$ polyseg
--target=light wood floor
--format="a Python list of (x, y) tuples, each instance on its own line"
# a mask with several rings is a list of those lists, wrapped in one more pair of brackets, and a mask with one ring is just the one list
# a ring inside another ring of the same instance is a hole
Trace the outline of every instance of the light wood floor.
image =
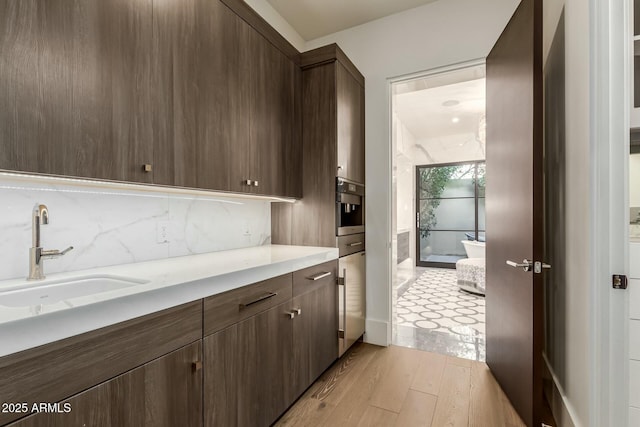
[(393, 346), (385, 348), (357, 342), (353, 349), (319, 378), (283, 417), (277, 422), (275, 426), (400, 426), (404, 427), (417, 426), (476, 426), (480, 427), (525, 426), (490, 373), (486, 364), (478, 362), (406, 348)]

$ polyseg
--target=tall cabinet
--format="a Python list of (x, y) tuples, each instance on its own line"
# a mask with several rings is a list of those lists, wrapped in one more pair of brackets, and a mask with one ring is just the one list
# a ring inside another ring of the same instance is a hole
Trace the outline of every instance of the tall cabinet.
[(293, 204), (272, 203), (272, 243), (285, 244), (337, 247), (339, 251), (338, 276), (338, 356), (342, 354), (365, 333), (366, 291), (366, 261), (364, 224), (365, 208), (364, 77), (335, 43), (301, 54), (302, 80), (302, 199)]
[(336, 176), (360, 183), (365, 185), (364, 98), (364, 77), (335, 43), (301, 54), (302, 82), (302, 199), (294, 204), (272, 203), (272, 243), (285, 244), (338, 247), (336, 235)]

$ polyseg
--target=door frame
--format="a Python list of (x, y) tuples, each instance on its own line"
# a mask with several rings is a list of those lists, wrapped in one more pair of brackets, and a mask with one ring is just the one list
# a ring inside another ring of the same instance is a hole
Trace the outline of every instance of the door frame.
[[(484, 66), (486, 62), (485, 58), (477, 58), (443, 66), (387, 78), (386, 82), (387, 86), (386, 101), (387, 107), (389, 163), (388, 162), (390, 186), (391, 190), (388, 199), (388, 212), (390, 221), (387, 229), (389, 233), (388, 244), (388, 263), (387, 310), (388, 316), (387, 321), (386, 342), (388, 346), (392, 344), (392, 332), (395, 321), (396, 288), (397, 280), (397, 252), (394, 247), (397, 242), (397, 184), (393, 171), (396, 166), (396, 148), (394, 140), (393, 113), (393, 84), (405, 82), (476, 66)], [(415, 193), (415, 181), (414, 183), (414, 195)]]
[(590, 71), (589, 75), (590, 157), (591, 166), (590, 187), (591, 210), (590, 228), (593, 239), (590, 268), (591, 281), (589, 285), (590, 333), (590, 404), (589, 417), (591, 425), (627, 425), (629, 409), (628, 374), (629, 370), (628, 291), (612, 290), (611, 274), (629, 274), (629, 187), (628, 162), (629, 156), (630, 78), (632, 47), (630, 40), (630, 0), (589, 0), (589, 33)]

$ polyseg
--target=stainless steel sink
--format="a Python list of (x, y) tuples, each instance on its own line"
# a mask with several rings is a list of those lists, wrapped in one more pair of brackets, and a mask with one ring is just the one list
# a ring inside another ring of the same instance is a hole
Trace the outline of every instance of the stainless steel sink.
[(89, 275), (57, 280), (49, 280), (42, 282), (27, 282), (22, 285), (0, 291), (0, 306), (11, 307), (21, 307), (52, 304), (69, 299), (97, 294), (147, 283), (147, 280), (121, 276), (107, 275)]

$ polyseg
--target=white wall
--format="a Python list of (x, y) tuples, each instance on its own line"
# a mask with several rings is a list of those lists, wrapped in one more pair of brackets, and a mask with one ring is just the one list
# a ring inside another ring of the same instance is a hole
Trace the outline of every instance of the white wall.
[(389, 79), (400, 76), (485, 57), (488, 53), (518, 4), (517, 0), (442, 0), (308, 42), (305, 49), (310, 49), (335, 42), (340, 46), (365, 76), (365, 112), (367, 181), (367, 333), (366, 338), (369, 342), (385, 345), (390, 342), (390, 298), (391, 264), (392, 206), (390, 128), (390, 108)]
[(394, 133), (397, 142), (396, 169), (397, 195), (397, 227), (398, 231), (414, 230), (415, 226), (415, 189), (414, 185), (415, 177), (414, 146), (416, 141), (413, 135), (396, 115), (394, 115), (396, 129)]
[[(226, 197), (187, 195), (121, 188), (71, 185), (60, 181), (45, 182), (41, 179), (9, 178), (0, 176), (0, 228), (2, 235), (0, 242), (0, 280), (28, 276), (28, 251), (32, 244), (31, 212), (37, 202), (48, 206), (50, 217), (50, 224), (41, 226), (42, 246), (46, 249), (63, 249), (71, 245), (75, 248), (62, 258), (44, 260), (45, 274), (144, 261), (266, 244), (270, 243), (270, 202)], [(168, 241), (157, 243), (158, 224), (168, 226)]]
[(629, 192), (629, 202), (631, 207), (640, 207), (640, 154), (635, 154), (629, 156), (629, 181), (630, 185)]
[[(565, 10), (565, 34), (566, 163), (565, 186), (568, 190), (565, 199), (567, 221), (565, 233), (566, 251), (563, 258), (568, 261), (590, 260), (592, 240), (590, 224), (592, 219), (591, 202), (591, 178), (592, 174), (590, 154), (590, 90), (589, 3), (582, 0), (545, 0), (543, 4), (544, 17), (543, 48), (545, 62), (564, 4)], [(550, 366), (563, 396), (565, 409), (571, 419), (563, 419), (562, 413), (556, 413), (560, 425), (591, 426), (589, 419), (590, 379), (590, 346), (589, 327), (590, 321), (589, 298), (590, 272), (587, 261), (566, 263), (552, 268), (564, 268), (566, 281), (564, 285), (565, 303), (564, 307), (552, 307), (553, 310), (563, 310), (565, 321), (559, 334), (565, 338), (564, 343), (555, 343), (563, 347), (553, 349)]]

